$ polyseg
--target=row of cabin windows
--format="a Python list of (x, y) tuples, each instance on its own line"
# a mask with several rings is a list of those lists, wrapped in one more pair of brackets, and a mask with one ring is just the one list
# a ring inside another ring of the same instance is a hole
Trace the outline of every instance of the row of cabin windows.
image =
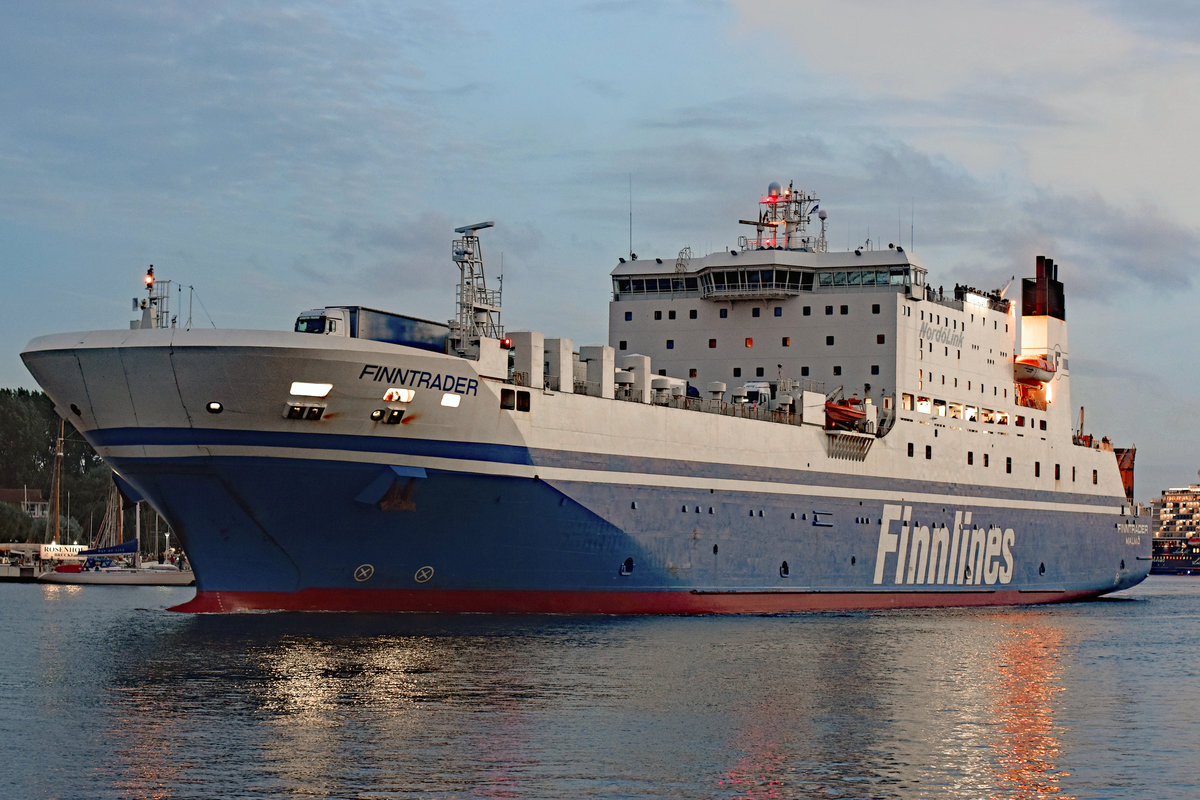
[[(652, 277), (613, 277), (613, 288), (616, 294), (672, 294), (702, 290), (709, 292), (738, 291), (769, 289), (784, 289), (792, 291), (813, 291), (815, 285), (823, 288), (838, 287), (908, 286), (910, 282), (909, 267), (907, 265), (880, 269), (813, 272), (809, 270), (762, 268), (744, 268), (710, 271), (695, 275), (664, 278)], [(654, 259), (659, 265), (662, 259)]]
[[(1061, 464), (1054, 464), (1054, 481), (1061, 481)], [(909, 442), (907, 446), (907, 454), (910, 458), (915, 456), (915, 443)], [(1040, 461), (1034, 461), (1034, 478), (1041, 477)], [(989, 453), (982, 453), (982, 466), (986, 468), (990, 466)], [(967, 451), (966, 460), (967, 465), (974, 465), (974, 451)], [(925, 459), (932, 460), (932, 445), (925, 445)], [(1012, 457), (1006, 457), (1006, 473), (1012, 474)], [(1092, 469), (1092, 485), (1098, 485), (1098, 470)], [(1076, 467), (1073, 466), (1071, 472), (1071, 481), (1076, 482)]]
[[(1006, 425), (1010, 424), (1009, 412), (989, 409), (962, 403), (948, 402), (941, 399), (902, 393), (900, 409), (973, 422)], [(1045, 419), (1036, 420), (1028, 419), (1029, 428), (1036, 428), (1042, 431), (1047, 430), (1047, 424)], [(1012, 424), (1018, 427), (1025, 427), (1027, 423), (1025, 415), (1012, 415)]]
[[(675, 349), (675, 339), (667, 339), (665, 342), (665, 349), (670, 350)], [(744, 347), (749, 348), (754, 347), (754, 337), (746, 337), (744, 341)], [(886, 335), (881, 333), (876, 335), (876, 343), (882, 345), (886, 343)], [(791, 341), (791, 337), (786, 336), (781, 338), (781, 347), (790, 347)], [(619, 340), (618, 349), (625, 352), (628, 348), (628, 340)], [(826, 335), (826, 346), (835, 346), (835, 337), (832, 335)], [(717, 349), (717, 338), (709, 338), (708, 343), (709, 349)]]
[[(849, 305), (839, 305), (838, 310), (841, 315), (849, 315)], [(663, 320), (663, 310), (653, 310), (653, 320)], [(778, 317), (783, 317), (783, 308), (777, 305), (773, 310), (773, 316)], [(761, 307), (751, 307), (752, 317), (757, 318), (761, 316)], [(719, 317), (724, 319), (729, 317), (729, 308), (720, 308)], [(676, 310), (670, 309), (667, 312), (667, 320), (676, 320)], [(697, 309), (688, 309), (689, 319), (698, 319)], [(829, 316), (834, 315), (834, 305), (826, 305), (825, 314)], [(804, 306), (802, 310), (803, 316), (811, 316), (812, 306)], [(872, 314), (881, 314), (880, 304), (872, 304)], [(625, 311), (624, 316), (625, 321), (633, 321), (633, 311)]]
[[(917, 388), (921, 390), (925, 388), (924, 384), (927, 377), (931, 384), (935, 382), (935, 375), (931, 372), (927, 374), (923, 370), (919, 370), (919, 376), (917, 384)], [(985, 394), (986, 388), (983, 382), (975, 382), (971, 380), (966, 380), (966, 387), (968, 391), (973, 391), (974, 386), (978, 384), (981, 394)], [(1007, 398), (1007, 388), (1002, 388), (993, 385), (993, 396)], [(959, 388), (959, 377), (952, 377), (952, 388)], [(941, 374), (941, 386), (947, 386), (946, 374)]]
[[(966, 321), (960, 321), (947, 315), (936, 314), (932, 312), (928, 312), (928, 320), (935, 324), (950, 324), (953, 330), (961, 329), (966, 330)], [(982, 326), (986, 327), (987, 319), (981, 317), (980, 321)], [(993, 328), (998, 331), (998, 320), (993, 320)], [(921, 310), (921, 319), (925, 321), (927, 312)], [(975, 315), (973, 312), (970, 316), (971, 323), (975, 321)], [(1005, 329), (1006, 333), (1010, 327), (1006, 321)]]
[[(810, 377), (810, 366), (800, 366), (800, 377)], [(842, 366), (836, 364), (832, 369), (832, 376), (842, 376)], [(732, 376), (736, 378), (742, 377), (742, 367), (732, 367)], [(755, 377), (764, 377), (765, 371), (765, 367), (759, 366), (755, 368)], [(870, 370), (870, 375), (880, 375), (880, 365), (871, 365)], [(693, 379), (698, 377), (698, 368), (690, 368), (688, 377)], [(659, 373), (665, 375), (667, 371), (663, 370)]]

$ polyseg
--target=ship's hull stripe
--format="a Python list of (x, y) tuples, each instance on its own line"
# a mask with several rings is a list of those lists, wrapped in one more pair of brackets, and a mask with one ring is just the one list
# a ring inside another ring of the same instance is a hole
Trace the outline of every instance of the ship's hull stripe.
[(943, 607), (969, 607), (1032, 604), (1070, 601), (1099, 596), (1103, 591), (1020, 591), (1010, 590), (930, 592), (926, 591), (828, 591), (699, 592), (693, 591), (626, 592), (498, 591), (376, 590), (356, 589), (307, 589), (295, 592), (200, 591), (193, 599), (171, 610), (199, 613), (223, 613), (255, 610), (361, 612), (565, 614), (757, 614)]
[[(1041, 498), (1063, 497), (1065, 493), (906, 479), (887, 481), (858, 476), (696, 461), (529, 449), (520, 446), (362, 436), (145, 428), (95, 430), (88, 434), (107, 459), (122, 460), (147, 458), (173, 460), (195, 456), (197, 447), (214, 456), (394, 464), (400, 455), (408, 466), (490, 475), (619, 484), (744, 491), (881, 500), (914, 499), (922, 502), (959, 504), (968, 499), (975, 504), (1008, 507), (1016, 501), (1033, 509), (1121, 513), (1121, 499), (1071, 494), (1072, 503)], [(604, 469), (586, 468), (603, 463)]]
[[(520, 465), (453, 458), (406, 457), (405, 465), (430, 470), (499, 477), (537, 479), (549, 482), (578, 482), (591, 484), (703, 490), (887, 502), (916, 502), (961, 507), (965, 502), (975, 506), (1009, 509), (1013, 507), (1013, 497), (991, 497), (973, 492), (918, 491), (910, 486), (907, 490), (889, 490), (756, 480), (701, 478), (686, 475), (578, 469)], [(213, 457), (261, 460), (265, 466), (278, 461), (299, 462), (305, 460), (328, 462), (347, 462), (346, 452), (290, 449), (284, 457), (268, 455), (269, 451), (257, 448), (207, 448)], [(173, 453), (169, 447), (149, 458), (141, 456), (142, 448), (137, 448), (137, 456), (114, 451), (104, 454), (121, 470), (121, 465), (153, 463), (205, 461), (206, 457), (196, 457), (192, 448)], [(1092, 504), (1041, 501), (1021, 496), (1019, 505), (1026, 510), (1096, 514), (1100, 513), (1121, 514), (1121, 506), (1115, 505), (1106, 507)], [(397, 456), (385, 454), (355, 454), (353, 463), (393, 464)], [(944, 484), (925, 484), (934, 487), (948, 489)]]

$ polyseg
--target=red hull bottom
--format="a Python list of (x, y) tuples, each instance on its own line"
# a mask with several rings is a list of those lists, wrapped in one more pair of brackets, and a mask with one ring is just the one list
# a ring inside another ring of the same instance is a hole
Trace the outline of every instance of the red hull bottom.
[(591, 614), (637, 615), (758, 614), (915, 608), (1005, 606), (1066, 602), (1098, 597), (1103, 591), (1028, 591), (896, 592), (892, 591), (730, 592), (677, 591), (671, 592), (587, 592), (380, 590), (308, 589), (293, 593), (217, 591), (200, 591), (193, 599), (170, 610), (193, 613), (223, 613), (253, 611), (304, 611), (396, 613)]

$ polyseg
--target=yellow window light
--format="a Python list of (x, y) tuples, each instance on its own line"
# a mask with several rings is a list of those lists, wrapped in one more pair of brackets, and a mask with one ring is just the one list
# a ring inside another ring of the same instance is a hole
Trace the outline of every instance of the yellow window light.
[(442, 396), (441, 405), (445, 407), (455, 408), (459, 407), (462, 397), (461, 395), (451, 393), (447, 393)]

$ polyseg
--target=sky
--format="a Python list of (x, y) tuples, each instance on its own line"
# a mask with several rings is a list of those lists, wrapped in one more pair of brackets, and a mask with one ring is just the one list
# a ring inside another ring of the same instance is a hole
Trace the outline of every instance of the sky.
[(1200, 7), (1189, 0), (991, 1), (614, 0), (535, 2), (187, 2), (14, 0), (0, 9), (0, 387), (36, 387), (18, 356), (28, 339), (49, 332), (126, 327), (147, 266), (183, 289), (174, 311), (198, 327), (290, 329), (298, 311), (329, 304), (364, 304), (440, 320), (451, 318), (458, 271), (449, 256), (454, 227), (494, 219), (482, 237), (489, 279), (503, 272), (505, 326), (567, 336), (579, 344), (605, 344), (611, 269), (626, 251), (672, 259), (684, 245), (699, 253), (730, 247), (770, 181), (817, 193), (828, 215), (831, 249), (900, 239), (930, 271), (930, 284), (996, 287), (1031, 274), (1038, 253), (1055, 259), (1067, 289), (1073, 405), (1084, 406), (1087, 432), (1137, 447), (1136, 498), (1148, 502), (1166, 488), (1196, 483), (1200, 460), (1200, 298), (1196, 134), (1200, 127)]

